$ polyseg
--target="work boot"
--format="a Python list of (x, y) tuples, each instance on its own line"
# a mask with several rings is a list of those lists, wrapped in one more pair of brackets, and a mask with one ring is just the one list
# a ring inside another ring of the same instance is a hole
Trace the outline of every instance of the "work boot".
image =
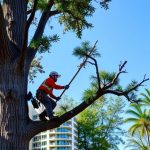
[(39, 114), (39, 119), (42, 121), (48, 121), (45, 117), (44, 113), (42, 112), (43, 113)]
[(49, 117), (49, 120), (54, 120), (58, 118), (58, 116), (53, 116), (53, 115)]

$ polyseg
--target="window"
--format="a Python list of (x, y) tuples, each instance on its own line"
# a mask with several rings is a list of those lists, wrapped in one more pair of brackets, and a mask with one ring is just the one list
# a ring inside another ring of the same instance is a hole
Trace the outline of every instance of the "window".
[(68, 135), (64, 134), (57, 134), (56, 138), (62, 138), (69, 139), (70, 137)]
[(66, 141), (61, 140), (63, 141), (57, 141), (57, 145), (70, 145), (70, 143)]
[(42, 147), (43, 146), (47, 144), (47, 141), (43, 141), (42, 143)]
[(43, 135), (42, 134), (41, 139), (46, 139), (47, 137), (47, 135)]
[(39, 136), (35, 136), (33, 139), (34, 143), (36, 141), (38, 141), (42, 138)]
[(57, 127), (57, 132), (69, 132), (69, 130), (65, 128), (60, 128), (62, 127), (58, 128)]
[(33, 143), (32, 145), (33, 149), (35, 147), (40, 147), (41, 145), (39, 142), (37, 143)]

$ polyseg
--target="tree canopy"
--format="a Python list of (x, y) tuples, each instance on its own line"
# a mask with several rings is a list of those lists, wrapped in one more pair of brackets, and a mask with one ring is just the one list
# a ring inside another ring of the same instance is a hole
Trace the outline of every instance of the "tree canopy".
[[(145, 75), (141, 82), (137, 82), (133, 81), (125, 88), (120, 85), (120, 75), (126, 73), (125, 67), (127, 60), (121, 63), (116, 71), (112, 73), (108, 72), (102, 72), (99, 68), (97, 61), (98, 54), (95, 42), (94, 46), (87, 42), (85, 42), (76, 48), (73, 53), (76, 56), (84, 60), (80, 67), (85, 66), (89, 64), (94, 66), (95, 72), (92, 77), (91, 86), (86, 90), (86, 94), (77, 106), (58, 117), (58, 119), (53, 121), (50, 120), (46, 122), (40, 121), (34, 121), (29, 118), (27, 101), (25, 98), (27, 94), (29, 72), (31, 80), (34, 78), (36, 72), (43, 72), (42, 66), (40, 63), (41, 58), (36, 58), (36, 54), (46, 52), (51, 47), (53, 42), (57, 42), (59, 40), (59, 36), (57, 33), (53, 35), (44, 35), (44, 31), (49, 19), (55, 19), (58, 23), (58, 25), (63, 25), (64, 29), (64, 33), (70, 31), (75, 33), (79, 39), (82, 37), (82, 31), (93, 27), (92, 23), (87, 18), (92, 17), (96, 8), (95, 5), (98, 5), (107, 10), (109, 5), (108, 5), (111, 0), (100, 0), (98, 1), (92, 0), (23, 0), (2, 0), (0, 3), (0, 72), (0, 120), (1, 127), (0, 146), (0, 150), (28, 150), (28, 142), (34, 135), (45, 130), (55, 128), (78, 114), (102, 97), (107, 94), (112, 94), (118, 96), (125, 96), (129, 102), (137, 102), (135, 93), (138, 88), (143, 85), (143, 83), (148, 80)], [(29, 32), (33, 24), (35, 24), (35, 30), (29, 39)], [(37, 13), (39, 17), (36, 17)], [(51, 30), (52, 27), (48, 29)]]

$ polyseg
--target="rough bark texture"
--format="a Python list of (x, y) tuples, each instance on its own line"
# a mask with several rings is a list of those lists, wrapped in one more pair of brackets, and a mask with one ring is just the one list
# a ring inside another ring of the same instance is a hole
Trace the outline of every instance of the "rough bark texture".
[(26, 16), (27, 6), (27, 2), (24, 1), (26, 0), (18, 0), (20, 1), (14, 0), (4, 0), (3, 11), (4, 9), (4, 17), (6, 21), (6, 29), (9, 37), (14, 44), (16, 44), (19, 49), (21, 49), (23, 45), (24, 36), (24, 32), (25, 28), (27, 15)]
[(28, 148), (28, 140), (29, 140), (25, 135), (24, 131), (26, 126), (29, 122), (28, 114), (27, 101), (25, 101), (25, 95), (27, 88), (27, 77), (24, 75), (19, 75), (15, 73), (15, 69), (16, 65), (11, 63), (12, 62), (6, 63), (2, 65), (0, 65), (0, 126), (0, 149), (3, 150), (27, 150)]

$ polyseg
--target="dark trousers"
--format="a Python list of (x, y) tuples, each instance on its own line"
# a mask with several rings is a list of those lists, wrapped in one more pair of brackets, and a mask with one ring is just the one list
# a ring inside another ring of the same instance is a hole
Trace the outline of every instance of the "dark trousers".
[[(46, 109), (47, 115), (50, 119), (51, 116), (53, 116), (53, 110), (56, 106), (56, 102), (49, 97), (45, 92), (41, 90), (37, 90), (36, 96), (39, 101), (44, 105)], [(44, 114), (44, 111), (43, 112)]]

